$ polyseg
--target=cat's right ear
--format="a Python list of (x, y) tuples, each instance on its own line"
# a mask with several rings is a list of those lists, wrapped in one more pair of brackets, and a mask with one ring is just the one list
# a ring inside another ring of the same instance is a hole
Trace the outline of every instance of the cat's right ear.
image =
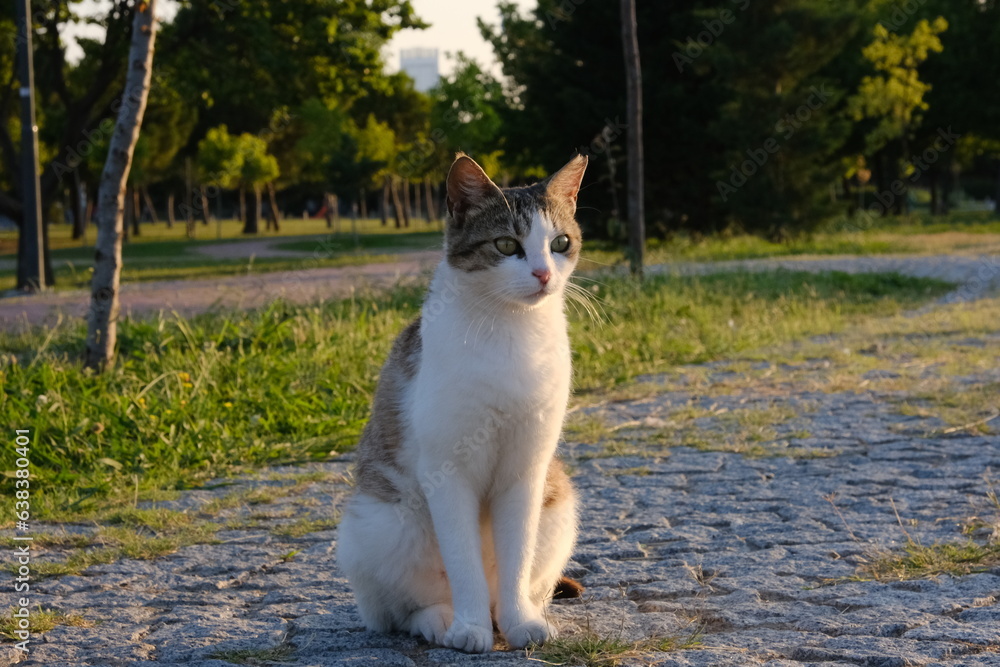
[(456, 225), (460, 227), (464, 225), (466, 213), (471, 207), (485, 199), (492, 197), (499, 197), (503, 200), (503, 193), (490, 179), (482, 168), (471, 158), (464, 154), (459, 153), (450, 169), (447, 179), (447, 207), (452, 219)]

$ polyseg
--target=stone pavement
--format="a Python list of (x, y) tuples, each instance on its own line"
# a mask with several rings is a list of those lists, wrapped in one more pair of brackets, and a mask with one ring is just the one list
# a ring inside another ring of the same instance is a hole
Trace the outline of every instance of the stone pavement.
[[(980, 535), (1000, 510), (988, 504), (989, 472), (1000, 470), (1000, 443), (995, 435), (944, 433), (933, 419), (901, 416), (889, 394), (796, 392), (781, 397), (753, 388), (715, 397), (685, 390), (584, 408), (585, 418), (601, 421), (607, 431), (593, 443), (575, 442), (571, 431), (563, 448), (581, 497), (581, 534), (570, 572), (588, 588), (583, 599), (554, 602), (550, 613), (565, 635), (584, 631), (631, 640), (699, 635), (696, 647), (668, 653), (647, 651), (624, 662), (677, 667), (763, 665), (771, 667), (939, 665), (977, 667), (1000, 664), (1000, 568), (965, 576), (890, 582), (849, 580), (882, 549), (898, 549), (909, 539), (925, 545), (963, 541), (979, 516)], [(284, 665), (526, 665), (525, 653), (500, 651), (475, 657), (429, 646), (410, 637), (373, 634), (363, 629), (345, 580), (335, 566), (336, 529), (290, 537), (280, 530), (301, 518), (332, 518), (348, 492), (346, 459), (272, 471), (274, 475), (213, 489), (191, 491), (159, 506), (188, 512), (248, 488), (282, 489), (289, 476), (324, 470), (328, 475), (287, 496), (224, 510), (217, 519), (236, 527), (217, 534), (220, 543), (192, 546), (153, 561), (124, 561), (37, 583), (34, 602), (85, 619), (92, 627), (59, 626), (35, 639), (27, 665), (189, 665), (217, 667), (249, 659), (274, 646)], [(676, 414), (694, 409), (707, 416), (694, 420), (710, 432), (728, 413), (772, 410), (777, 401), (791, 418), (776, 421), (764, 458), (676, 445), (668, 440)], [(6, 643), (1, 664), (15, 662), (16, 655)]]
[[(581, 535), (569, 572), (587, 587), (583, 599), (553, 602), (549, 613), (565, 637), (586, 635), (641, 643), (621, 663), (675, 667), (805, 667), (1000, 666), (1000, 566), (963, 576), (874, 581), (858, 575), (909, 543), (995, 544), (1000, 537), (1000, 508), (989, 501), (1000, 462), (997, 430), (949, 429), (936, 419), (900, 409), (905, 390), (865, 382), (850, 391), (818, 389), (805, 379), (831, 373), (828, 360), (771, 365), (768, 381), (735, 383), (722, 392), (685, 379), (687, 372), (723, 384), (734, 372), (712, 364), (682, 369), (655, 393), (577, 409), (567, 433), (563, 450), (581, 497)], [(350, 456), (327, 463), (269, 470), (252, 479), (224, 480), (155, 506), (191, 513), (212, 507), (213, 520), (226, 525), (213, 543), (191, 546), (152, 561), (128, 560), (34, 583), (32, 603), (78, 619), (35, 637), (27, 660), (6, 643), (0, 645), (0, 665), (138, 665), (218, 667), (234, 664), (311, 666), (394, 665), (522, 665), (549, 657), (499, 649), (483, 656), (468, 656), (399, 635), (381, 635), (364, 631), (345, 580), (335, 567), (336, 530), (294, 530), (309, 521), (334, 519), (349, 489)], [(961, 341), (1000, 358), (1000, 326), (997, 332)], [(995, 365), (961, 382), (1000, 387), (1000, 369)], [(66, 558), (58, 549), (37, 549), (37, 561)], [(663, 653), (664, 638), (684, 647)], [(93, 532), (93, 526), (67, 526), (71, 532)], [(749, 449), (727, 451), (744, 439)], [(313, 481), (289, 487), (295, 477)], [(927, 374), (947, 372), (933, 364)]]

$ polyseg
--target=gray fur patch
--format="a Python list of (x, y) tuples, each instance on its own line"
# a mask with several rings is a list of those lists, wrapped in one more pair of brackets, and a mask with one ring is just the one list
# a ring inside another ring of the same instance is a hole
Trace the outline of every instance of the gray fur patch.
[(421, 352), (420, 317), (407, 327), (397, 338), (386, 362), (382, 369), (374, 398), (371, 417), (363, 432), (357, 448), (357, 461), (355, 469), (355, 478), (358, 490), (387, 503), (399, 502), (402, 495), (391, 479), (404, 473), (397, 460), (397, 455), (405, 435), (406, 426), (402, 420), (401, 402), (404, 391), (414, 377), (419, 366)]

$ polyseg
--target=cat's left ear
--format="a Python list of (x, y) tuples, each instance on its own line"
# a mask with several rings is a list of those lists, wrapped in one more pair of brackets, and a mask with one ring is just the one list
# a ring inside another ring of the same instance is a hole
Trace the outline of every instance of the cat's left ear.
[(558, 171), (550, 176), (546, 184), (546, 192), (550, 197), (569, 202), (575, 208), (580, 187), (588, 162), (588, 157), (579, 153)]

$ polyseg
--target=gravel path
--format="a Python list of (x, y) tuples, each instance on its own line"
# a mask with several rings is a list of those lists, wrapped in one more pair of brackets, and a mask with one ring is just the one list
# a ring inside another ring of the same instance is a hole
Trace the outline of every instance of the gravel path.
[[(582, 530), (570, 571), (588, 588), (583, 599), (554, 602), (550, 613), (565, 634), (586, 630), (631, 641), (701, 633), (697, 647), (665, 653), (649, 650), (625, 664), (656, 664), (673, 667), (766, 665), (770, 667), (938, 665), (976, 667), (1000, 664), (1000, 569), (964, 576), (883, 583), (850, 579), (878, 548), (900, 548), (909, 538), (924, 544), (964, 540), (961, 528), (974, 518), (1000, 520), (987, 501), (986, 471), (1000, 469), (1000, 444), (995, 436), (941, 433), (935, 420), (899, 415), (889, 394), (799, 392), (777, 398), (756, 387), (715, 398), (685, 391), (585, 408), (606, 421), (611, 435), (591, 445), (569, 439), (563, 448), (580, 491)], [(286, 497), (253, 504), (247, 501), (214, 517), (237, 528), (218, 533), (218, 544), (192, 546), (154, 561), (125, 561), (34, 584), (33, 603), (78, 616), (93, 627), (59, 626), (36, 639), (28, 665), (186, 665), (219, 667), (276, 646), (289, 665), (527, 665), (523, 652), (498, 651), (474, 658), (404, 637), (373, 634), (363, 629), (345, 579), (335, 568), (336, 529), (288, 537), (296, 521), (333, 518), (348, 492), (349, 457), (328, 463), (269, 471), (283, 477), (191, 492), (157, 506), (192, 512), (225, 496), (263, 487), (291, 491)], [(750, 459), (740, 454), (656, 445), (658, 434), (669, 428), (678, 410), (705, 409), (709, 427), (729, 411), (771, 408), (778, 401), (796, 416), (776, 426), (777, 456)], [(327, 476), (295, 489), (286, 478), (319, 470)], [(816, 361), (790, 370), (824, 373), (827, 364)], [(0, 655), (0, 664), (13, 663), (17, 656), (8, 644)], [(1000, 335), (981, 342), (1000, 349)], [(42, 549), (37, 559), (60, 557)]]
[[(394, 262), (337, 268), (323, 268), (212, 279), (161, 281), (128, 284), (123, 287), (121, 297), (122, 313), (137, 316), (173, 310), (183, 314), (194, 314), (220, 308), (249, 308), (263, 305), (279, 297), (301, 303), (343, 296), (362, 286), (387, 286), (404, 279), (428, 274), (440, 258), (440, 251), (402, 252)], [(939, 278), (962, 286), (944, 300), (972, 300), (1000, 285), (1000, 255), (967, 256), (961, 255), (911, 256), (812, 257), (667, 264), (648, 268), (651, 273), (705, 274), (722, 270), (771, 270), (778, 268), (809, 271), (896, 272), (907, 275)], [(61, 318), (83, 318), (89, 304), (88, 292), (80, 291), (0, 298), (0, 327), (11, 329), (29, 325), (51, 324)]]
[[(585, 407), (577, 413), (603, 425), (597, 438), (568, 433), (563, 450), (581, 497), (581, 535), (570, 570), (587, 588), (583, 599), (554, 602), (549, 612), (565, 635), (590, 632), (646, 644), (622, 664), (698, 667), (1000, 666), (1000, 567), (964, 576), (888, 582), (856, 580), (861, 568), (912, 540), (924, 545), (1000, 536), (1000, 509), (989, 504), (990, 472), (1000, 471), (1000, 438), (947, 428), (934, 418), (901, 414), (902, 390), (818, 391), (802, 378), (823, 378), (835, 371), (826, 359), (772, 366), (768, 381), (719, 392), (684, 378), (697, 371), (721, 383), (733, 374), (711, 365), (684, 369), (658, 395)], [(328, 463), (266, 471), (262, 477), (187, 492), (159, 506), (227, 523), (214, 544), (194, 545), (153, 561), (127, 560), (32, 584), (32, 604), (56, 609), (77, 620), (36, 637), (27, 660), (8, 643), (0, 647), (0, 664), (225, 666), (232, 664), (287, 664), (295, 667), (373, 665), (529, 665), (524, 652), (498, 651), (474, 658), (406, 637), (373, 634), (363, 629), (345, 579), (335, 567), (336, 530), (307, 522), (332, 520), (348, 492), (349, 456)], [(755, 457), (725, 451), (734, 414), (767, 414), (778, 407), (786, 416), (768, 418), (767, 456)], [(995, 285), (998, 263), (986, 259), (966, 265), (955, 261), (940, 277), (966, 276), (954, 300), (980, 295), (976, 280)], [(671, 442), (679, 415), (695, 410), (703, 432), (720, 434), (706, 446)], [(1000, 325), (993, 333), (961, 342), (1000, 357)], [(697, 632), (696, 646), (661, 653), (654, 643), (668, 637), (683, 645)], [(967, 381), (1000, 383), (1000, 369), (993, 365)], [(65, 559), (58, 549), (35, 548), (35, 561)], [(952, 344), (952, 339), (927, 334), (923, 344)], [(71, 532), (93, 532), (94, 526), (67, 526)], [(926, 373), (947, 372), (940, 364)], [(271, 495), (249, 494), (265, 487)]]
[[(121, 293), (121, 310), (124, 315), (139, 316), (165, 311), (190, 315), (217, 309), (259, 307), (279, 298), (299, 303), (344, 297), (354, 290), (369, 287), (387, 287), (402, 281), (429, 274), (440, 258), (440, 253), (435, 251), (402, 253), (391, 262), (332, 268), (321, 268), (206, 279), (141, 282), (123, 285)], [(79, 290), (0, 299), (0, 327), (11, 329), (30, 325), (51, 324), (61, 318), (84, 318), (89, 304), (89, 292)]]

